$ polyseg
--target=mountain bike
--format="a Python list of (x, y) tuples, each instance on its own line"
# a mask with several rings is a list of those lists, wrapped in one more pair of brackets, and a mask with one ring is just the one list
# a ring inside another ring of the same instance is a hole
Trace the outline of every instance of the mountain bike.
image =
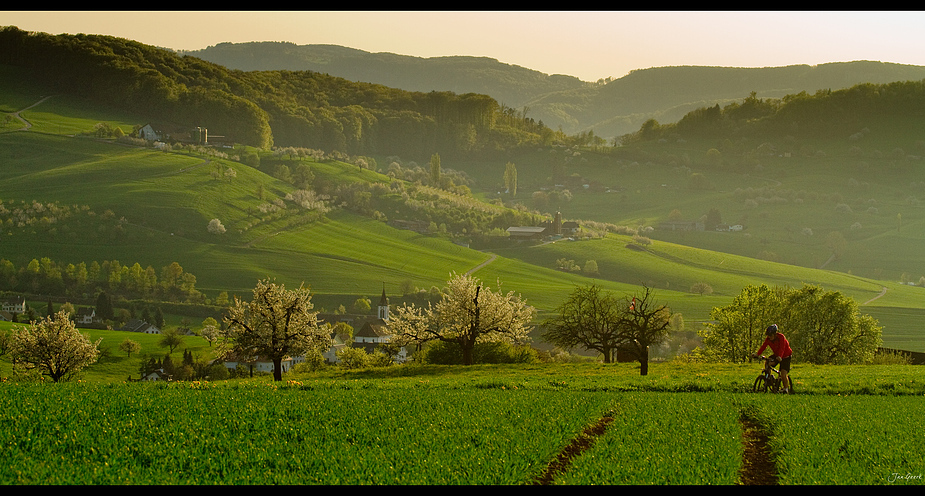
[[(753, 386), (753, 392), (783, 392), (781, 385), (780, 373), (778, 369), (772, 367), (770, 357), (761, 356), (760, 359), (764, 359), (764, 368), (755, 380)], [(788, 374), (789, 390), (789, 394), (794, 394), (794, 388), (792, 376)]]

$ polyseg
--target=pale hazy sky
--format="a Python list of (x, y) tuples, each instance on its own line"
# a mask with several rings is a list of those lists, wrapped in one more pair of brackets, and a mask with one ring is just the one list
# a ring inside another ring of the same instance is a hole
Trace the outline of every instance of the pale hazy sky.
[(14, 25), (24, 30), (61, 34), (102, 34), (131, 39), (150, 45), (187, 50), (200, 49), (223, 42), (286, 41), (298, 44), (335, 44), (372, 52), (387, 52), (424, 57), (456, 55), (486, 56), (549, 74), (569, 74), (589, 82), (610, 76), (619, 78), (631, 70), (662, 66), (691, 65), (761, 67), (868, 60), (925, 66), (925, 12), (863, 11), (728, 12), (724, 11), (434, 11), (224, 11), (212, 12), (190, 11), (95, 11), (55, 12), (2, 11), (0, 25)]

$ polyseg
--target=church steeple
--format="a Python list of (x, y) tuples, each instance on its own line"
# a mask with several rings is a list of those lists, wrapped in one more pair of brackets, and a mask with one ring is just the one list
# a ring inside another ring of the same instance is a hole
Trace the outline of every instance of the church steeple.
[(378, 318), (384, 321), (389, 321), (389, 301), (386, 295), (385, 288), (383, 282), (383, 289), (381, 297), (379, 302), (378, 309)]

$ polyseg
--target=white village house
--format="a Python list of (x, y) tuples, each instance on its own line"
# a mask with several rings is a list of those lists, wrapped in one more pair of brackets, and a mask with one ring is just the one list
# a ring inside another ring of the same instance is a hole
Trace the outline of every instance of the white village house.
[(26, 302), (25, 297), (10, 297), (3, 301), (1, 310), (8, 313), (13, 314), (24, 314), (26, 311)]
[(74, 317), (74, 321), (76, 325), (89, 325), (101, 323), (101, 319), (96, 316), (96, 313), (94, 308), (87, 307), (78, 309)]

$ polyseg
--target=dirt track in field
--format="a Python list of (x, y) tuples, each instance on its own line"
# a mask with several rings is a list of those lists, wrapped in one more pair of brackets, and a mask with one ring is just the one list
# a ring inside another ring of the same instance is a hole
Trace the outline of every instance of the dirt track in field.
[(570, 464), (572, 459), (578, 456), (591, 447), (595, 439), (604, 434), (608, 425), (614, 420), (613, 417), (605, 416), (599, 420), (596, 424), (587, 428), (577, 437), (562, 451), (558, 454), (554, 460), (550, 462), (546, 469), (531, 483), (535, 485), (545, 485), (552, 484), (556, 476), (560, 473), (565, 472)]
[[(760, 425), (752, 421), (743, 420), (743, 459), (739, 474), (738, 485), (778, 485), (778, 479), (775, 461), (768, 447), (769, 436)], [(530, 483), (534, 485), (552, 485), (557, 475), (567, 471), (572, 459), (580, 455), (592, 446), (596, 438), (604, 434), (609, 424), (613, 422), (614, 418), (606, 415), (595, 424), (588, 427), (552, 460), (541, 474)]]
[(743, 420), (743, 440), (744, 448), (739, 485), (778, 485), (776, 465), (768, 447), (769, 435), (757, 424), (751, 421)]

